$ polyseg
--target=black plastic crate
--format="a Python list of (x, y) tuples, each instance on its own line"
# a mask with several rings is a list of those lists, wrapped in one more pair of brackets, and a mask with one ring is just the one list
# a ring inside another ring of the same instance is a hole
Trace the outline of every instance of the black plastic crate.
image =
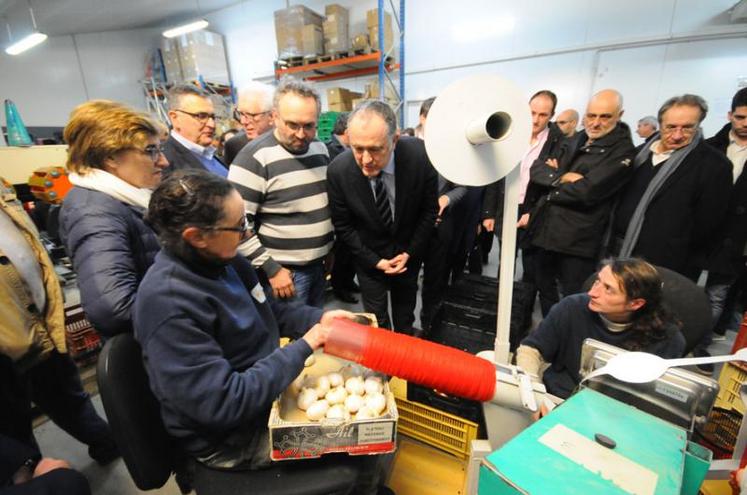
[(491, 310), (487, 310), (479, 308), (475, 308), (447, 301), (442, 304), (441, 308), (440, 321), (444, 321), (473, 328), (491, 330), (495, 333), (497, 314), (495, 308)]
[(453, 323), (446, 321), (442, 321), (437, 325), (435, 325), (427, 336), (428, 340), (459, 349), (470, 353), (475, 354), (481, 351), (493, 349), (496, 336), (495, 323), (492, 328), (474, 328)]
[(498, 292), (498, 281), (496, 278), (473, 274), (466, 274), (448, 289), (444, 300), (473, 307), (496, 311)]
[(486, 438), (486, 433), (484, 417), (482, 406), (480, 402), (464, 399), (439, 392), (433, 389), (407, 382), (407, 400), (420, 403), (478, 424), (478, 438)]

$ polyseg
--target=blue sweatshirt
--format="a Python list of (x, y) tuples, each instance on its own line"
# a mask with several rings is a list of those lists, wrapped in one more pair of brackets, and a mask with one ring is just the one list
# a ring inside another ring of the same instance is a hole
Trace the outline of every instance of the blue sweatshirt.
[(271, 295), (265, 293), (248, 261), (239, 255), (227, 266), (197, 265), (183, 260), (166, 251), (160, 251), (139, 287), (133, 313), (135, 336), (142, 347), (144, 362), (154, 394), (161, 404), (161, 413), (166, 429), (189, 454), (201, 455), (215, 448), (234, 430), (240, 427), (242, 431), (266, 428), (267, 414), (273, 401), (301, 371), (305, 360), (313, 351), (302, 338), (280, 350), (278, 342), (280, 336), (299, 337), (320, 320), (323, 311), (300, 304), (277, 304)]
[[(568, 296), (552, 307), (551, 311), (535, 331), (531, 333), (522, 341), (522, 345), (531, 346), (539, 351), (544, 361), (552, 364), (544, 373), (543, 381), (549, 393), (566, 399), (580, 382), (579, 372), (583, 340), (590, 338), (622, 348), (630, 337), (631, 330), (616, 332), (609, 331), (598, 314), (588, 309), (589, 297), (586, 293)], [(655, 342), (642, 350), (665, 358), (681, 358), (685, 348), (685, 338), (676, 326), (666, 328), (666, 336), (663, 340)]]

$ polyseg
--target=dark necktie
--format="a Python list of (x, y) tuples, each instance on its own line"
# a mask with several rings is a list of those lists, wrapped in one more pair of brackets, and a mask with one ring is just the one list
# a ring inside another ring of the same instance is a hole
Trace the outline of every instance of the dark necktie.
[(375, 178), (375, 193), (376, 207), (379, 214), (387, 229), (391, 230), (393, 225), (393, 217), (388, 197), (386, 185), (385, 184), (381, 173)]

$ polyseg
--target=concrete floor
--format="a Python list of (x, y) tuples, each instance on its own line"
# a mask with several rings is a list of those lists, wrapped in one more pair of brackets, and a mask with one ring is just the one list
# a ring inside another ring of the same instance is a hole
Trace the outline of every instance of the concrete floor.
[[(84, 473), (89, 480), (94, 495), (130, 495), (142, 493), (134, 484), (129, 475), (123, 461), (119, 459), (108, 466), (101, 467), (88, 457), (86, 446), (73, 439), (53, 423), (49, 421), (35, 428), (35, 434), (44, 456), (65, 459), (76, 469)], [(716, 341), (709, 349), (713, 355), (728, 354), (736, 334), (732, 332), (727, 332), (727, 340)], [(489, 256), (489, 263), (484, 268), (483, 274), (495, 277), (498, 269), (498, 249), (495, 245)], [(330, 296), (325, 306), (328, 309), (342, 308), (354, 311), (362, 311), (361, 304), (345, 304), (334, 299)], [(168, 495), (179, 495), (180, 492), (172, 477), (163, 488), (148, 493)], [(542, 318), (537, 303), (533, 317), (535, 327)], [(92, 399), (98, 411), (104, 416), (99, 395)], [(415, 325), (419, 327), (420, 298), (418, 298)], [(520, 260), (517, 267), (517, 277), (521, 275)], [(719, 366), (713, 376), (718, 377)]]

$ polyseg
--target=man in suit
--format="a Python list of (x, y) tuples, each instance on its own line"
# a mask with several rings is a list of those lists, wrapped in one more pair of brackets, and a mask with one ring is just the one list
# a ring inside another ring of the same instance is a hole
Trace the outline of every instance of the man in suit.
[(229, 166), (244, 146), (251, 141), (274, 127), (272, 114), (274, 90), (273, 86), (253, 81), (247, 85), (241, 88), (238, 95), (237, 107), (234, 113), (234, 118), (241, 123), (244, 130), (225, 142), (224, 163)]
[(176, 86), (170, 90), (168, 95), (169, 117), (172, 127), (169, 137), (164, 144), (164, 153), (169, 163), (169, 167), (165, 169), (164, 174), (169, 174), (177, 170), (186, 169), (195, 169), (206, 170), (223, 177), (227, 177), (227, 169), (215, 155), (216, 148), (212, 144), (216, 126), (216, 120), (213, 104), (208, 95), (203, 89), (190, 84)]
[[(419, 267), (436, 218), (437, 202), (437, 175), (429, 161), (422, 140), (408, 138), (399, 139), (394, 112), (386, 103), (374, 100), (367, 100), (351, 113), (348, 122), (348, 136), (351, 149), (338, 156), (328, 167), (327, 184), (333, 223), (337, 234), (350, 249), (353, 255), (365, 310), (376, 315), (380, 325), (404, 333), (412, 334)], [(387, 295), (391, 293), (392, 317), (390, 321)]]

